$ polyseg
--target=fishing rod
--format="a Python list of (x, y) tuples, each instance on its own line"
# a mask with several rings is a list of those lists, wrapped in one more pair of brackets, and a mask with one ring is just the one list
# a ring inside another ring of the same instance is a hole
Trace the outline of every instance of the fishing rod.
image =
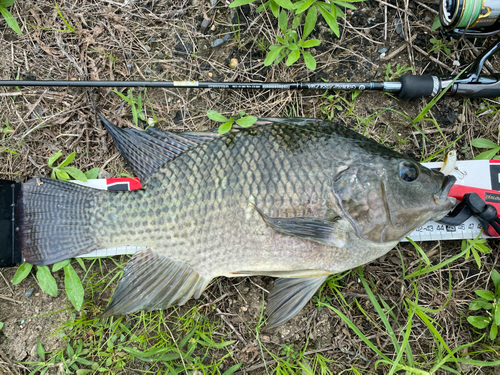
[(500, 96), (500, 74), (494, 73), (483, 76), (481, 72), (485, 62), (495, 53), (500, 50), (500, 40), (492, 46), (483, 52), (469, 68), (458, 77), (440, 77), (428, 75), (404, 75), (396, 82), (301, 82), (287, 83), (277, 82), (265, 83), (243, 82), (211, 82), (189, 81), (101, 81), (53, 80), (0, 80), (0, 86), (14, 87), (25, 86), (61, 87), (138, 87), (161, 88), (197, 88), (220, 89), (263, 89), (300, 90), (306, 89), (321, 90), (352, 90), (379, 91), (397, 93), (399, 98), (410, 99), (414, 98), (433, 97), (445, 90), (447, 95), (461, 97), (495, 98)]

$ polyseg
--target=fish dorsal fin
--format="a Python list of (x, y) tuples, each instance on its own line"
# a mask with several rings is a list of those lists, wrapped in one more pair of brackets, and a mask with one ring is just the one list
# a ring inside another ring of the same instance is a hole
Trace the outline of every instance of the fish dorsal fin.
[(274, 286), (269, 295), (267, 309), (268, 319), (266, 328), (270, 329), (276, 327), (285, 323), (299, 313), (305, 305), (319, 288), (326, 280), (329, 276), (319, 276), (321, 277), (297, 278), (280, 278), (275, 281)]
[(99, 114), (102, 121), (110, 133), (116, 146), (120, 153), (126, 160), (143, 183), (147, 181), (147, 178), (159, 168), (177, 157), (183, 153), (205, 143), (221, 137), (217, 132), (187, 132), (178, 134), (160, 130), (150, 126), (146, 131), (130, 128), (123, 129), (116, 126)]
[(211, 280), (202, 276), (186, 264), (177, 262), (149, 248), (136, 252), (127, 264), (110, 303), (100, 318), (115, 315), (121, 315), (135, 312), (142, 309), (147, 311), (165, 309), (175, 303), (182, 305), (192, 297), (198, 298)]

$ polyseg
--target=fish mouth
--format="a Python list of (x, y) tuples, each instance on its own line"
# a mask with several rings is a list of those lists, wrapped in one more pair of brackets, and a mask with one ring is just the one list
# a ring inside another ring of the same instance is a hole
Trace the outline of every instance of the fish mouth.
[(445, 204), (451, 200), (452, 198), (448, 196), (450, 190), (456, 181), (456, 177), (455, 177), (451, 175), (448, 175), (444, 178), (442, 186), (439, 192), (435, 194), (434, 195), (434, 199), (436, 203), (436, 204), (441, 205)]

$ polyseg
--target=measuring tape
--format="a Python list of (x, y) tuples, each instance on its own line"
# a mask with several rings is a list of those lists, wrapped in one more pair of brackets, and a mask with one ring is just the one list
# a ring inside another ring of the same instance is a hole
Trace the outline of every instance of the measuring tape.
[[(475, 160), (471, 161), (457, 161), (454, 171), (450, 174), (456, 177), (457, 181), (450, 191), (449, 195), (456, 198), (461, 199), (465, 193), (476, 192), (485, 202), (494, 206), (500, 213), (500, 160)], [(481, 233), (481, 238), (493, 238), (482, 233), (482, 228), (478, 219), (471, 217), (463, 223), (457, 226), (450, 226), (431, 221), (413, 231), (408, 237), (415, 241), (457, 240), (466, 239), (474, 239)], [(78, 184), (104, 190), (134, 190), (142, 187), (138, 178), (111, 178), (109, 179), (97, 179), (86, 182), (71, 181)], [(132, 254), (141, 249), (145, 246), (120, 246), (96, 251), (83, 255), (83, 257), (113, 256), (123, 254)], [(441, 162), (421, 163), (428, 168), (438, 170), (443, 166)]]

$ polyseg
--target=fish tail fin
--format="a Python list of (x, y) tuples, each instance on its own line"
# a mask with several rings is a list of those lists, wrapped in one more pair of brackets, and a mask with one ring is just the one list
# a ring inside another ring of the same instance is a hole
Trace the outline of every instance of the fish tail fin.
[(23, 184), (16, 208), (19, 222), (18, 233), (18, 238), (21, 251), (26, 262), (37, 265), (45, 265), (55, 263), (72, 257), (90, 252), (99, 248), (96, 240), (90, 232), (91, 222), (91, 211), (96, 204), (99, 191), (73, 183), (46, 178), (34, 178)]

